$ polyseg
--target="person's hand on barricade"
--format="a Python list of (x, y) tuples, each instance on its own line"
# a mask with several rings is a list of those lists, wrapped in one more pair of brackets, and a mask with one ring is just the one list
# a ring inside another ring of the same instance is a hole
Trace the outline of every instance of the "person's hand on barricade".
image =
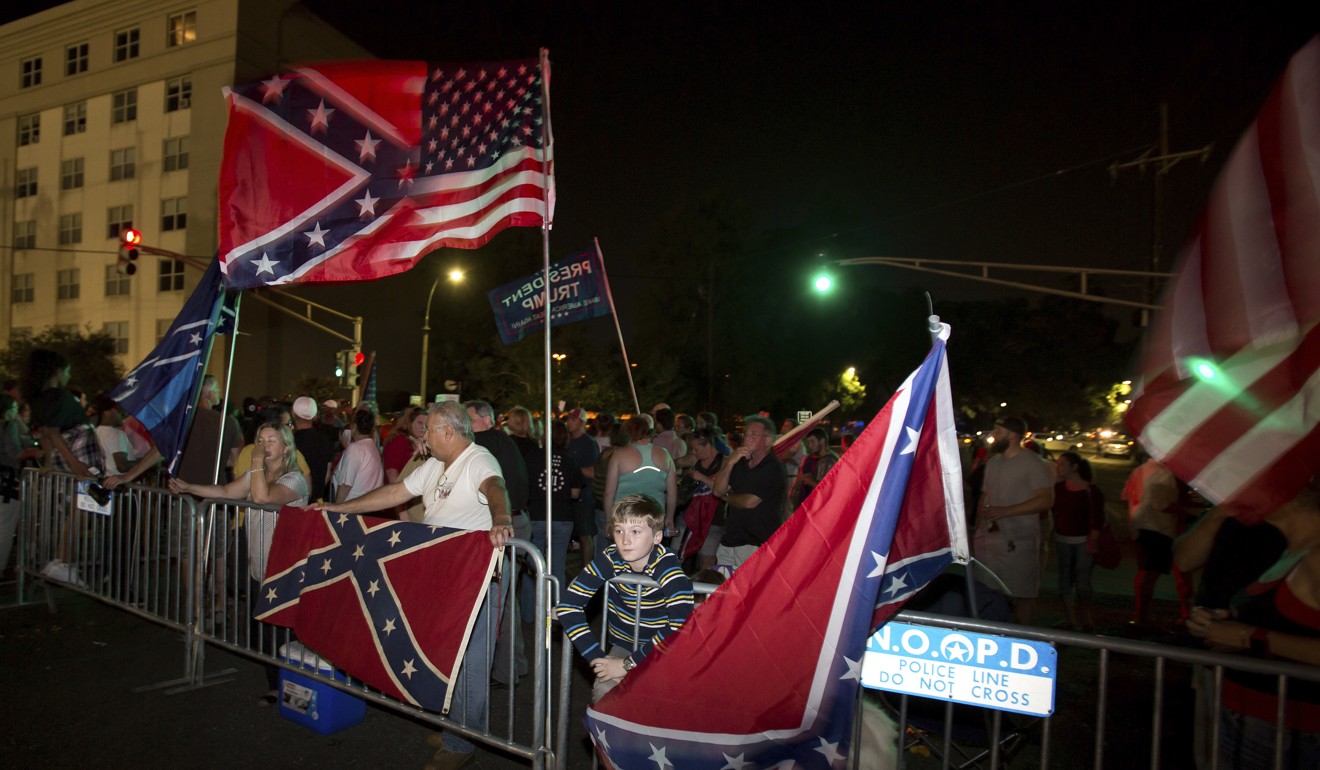
[(1240, 650), (1249, 647), (1254, 627), (1232, 620), (1230, 610), (1199, 607), (1193, 608), (1187, 622), (1188, 631), (1194, 636), (1203, 639), (1208, 646), (1222, 650)]
[(191, 493), (192, 485), (177, 478), (170, 478), (167, 483), (168, 488), (172, 494), (180, 494)]
[(511, 521), (509, 522), (495, 524), (489, 532), (490, 541), (495, 548), (503, 548), (515, 534)]
[(605, 656), (592, 661), (591, 666), (598, 681), (621, 680), (627, 673), (624, 667), (624, 662), (622, 658), (611, 656)]
[(102, 480), (102, 486), (108, 489), (113, 490), (121, 484), (125, 483), (128, 481), (123, 475), (115, 474), (108, 476)]

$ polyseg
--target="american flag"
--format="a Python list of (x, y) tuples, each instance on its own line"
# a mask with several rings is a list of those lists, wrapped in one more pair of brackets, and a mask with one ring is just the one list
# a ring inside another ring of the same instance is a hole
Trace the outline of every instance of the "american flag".
[(960, 468), (947, 369), (947, 325), (933, 349), (799, 510), (671, 636), (622, 680), (621, 684), (587, 711), (586, 725), (600, 755), (613, 767), (626, 770), (781, 768), (845, 768), (864, 652), (869, 634), (951, 561), (968, 561)]
[(288, 74), (224, 90), (230, 107), (219, 186), (221, 263), (228, 286), (242, 288), (302, 281), (347, 281), (372, 279), (406, 271), (421, 257), (438, 247), (478, 248), (507, 226), (540, 226), (553, 217), (553, 162), (544, 85), (548, 83), (549, 63), (543, 51), (542, 59), (455, 65), (397, 61), (332, 62), (301, 67)]
[(1250, 521), (1261, 518), (1295, 495), (1320, 466), (1320, 327), (1320, 113), (1320, 38), (1313, 38), (1293, 59), (1221, 172), (1191, 244), (1183, 254), (1178, 274), (1166, 291), (1163, 309), (1146, 342), (1141, 381), (1128, 414), (1127, 423), (1151, 455), (1213, 502), (1225, 504)]
[(280, 510), (255, 611), (259, 620), (293, 628), (301, 642), (353, 677), (407, 703), (438, 712), (447, 709), (451, 696), (448, 685), (458, 670), (477, 611), (484, 600), (498, 553), (492, 546), (487, 533), (291, 507)]
[(167, 470), (173, 474), (184, 448), (198, 397), (198, 390), (210, 352), (213, 336), (232, 332), (236, 319), (237, 292), (227, 292), (222, 283), (218, 261), (212, 261), (190, 297), (159, 343), (145, 359), (131, 370), (109, 395), (123, 410), (134, 415), (148, 431), (166, 463)]

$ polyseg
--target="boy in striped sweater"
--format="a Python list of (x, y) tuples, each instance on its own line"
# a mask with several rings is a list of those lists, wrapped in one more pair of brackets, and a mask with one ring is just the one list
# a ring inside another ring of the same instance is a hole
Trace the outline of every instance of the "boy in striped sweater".
[[(636, 493), (617, 500), (610, 514), (609, 528), (614, 542), (598, 555), (570, 584), (555, 611), (578, 652), (589, 662), (596, 678), (593, 688), (593, 704), (646, 657), (652, 648), (687, 620), (693, 609), (693, 587), (674, 553), (660, 544), (664, 534), (663, 509), (650, 497)], [(588, 624), (584, 607), (608, 580), (621, 575), (651, 578), (646, 583), (616, 582), (607, 592), (605, 640), (598, 640)]]

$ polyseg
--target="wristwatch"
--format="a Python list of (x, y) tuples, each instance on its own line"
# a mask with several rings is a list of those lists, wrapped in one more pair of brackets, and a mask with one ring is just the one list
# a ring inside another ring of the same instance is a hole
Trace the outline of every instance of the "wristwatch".
[(623, 658), (622, 666), (625, 672), (630, 672), (636, 665), (635, 661), (630, 657), (632, 656), (628, 656)]

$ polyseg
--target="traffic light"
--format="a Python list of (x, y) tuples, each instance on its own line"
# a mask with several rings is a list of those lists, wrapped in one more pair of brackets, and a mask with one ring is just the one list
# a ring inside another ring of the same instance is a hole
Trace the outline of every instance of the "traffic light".
[(342, 385), (345, 381), (345, 375), (348, 369), (348, 355), (351, 351), (341, 350), (336, 352), (336, 359), (334, 373), (337, 381)]
[(359, 368), (365, 361), (365, 355), (359, 349), (352, 349), (345, 352), (348, 365), (346, 369), (345, 385), (349, 388), (355, 390), (359, 387)]
[(137, 272), (136, 262), (139, 256), (138, 246), (143, 239), (139, 230), (127, 228), (121, 232), (121, 243), (118, 254), (117, 269), (119, 273), (131, 276)]

